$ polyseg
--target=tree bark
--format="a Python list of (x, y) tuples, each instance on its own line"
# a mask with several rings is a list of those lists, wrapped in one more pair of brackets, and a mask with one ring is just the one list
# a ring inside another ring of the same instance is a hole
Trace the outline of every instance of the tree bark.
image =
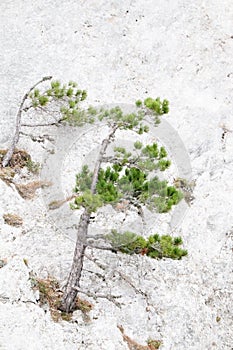
[(21, 127), (21, 122), (22, 112), (29, 109), (30, 108), (23, 108), (24, 106), (24, 104), (27, 99), (29, 95), (33, 90), (34, 88), (44, 81), (52, 79), (51, 75), (47, 77), (44, 77), (30, 88), (28, 92), (24, 95), (17, 113), (16, 120), (15, 134), (14, 135), (10, 146), (6, 154), (3, 159), (2, 164), (3, 167), (6, 167), (10, 161), (11, 159), (17, 144), (19, 140), (19, 136)]
[[(86, 242), (91, 213), (86, 208), (81, 216), (78, 228), (76, 244), (73, 259), (71, 270), (68, 279), (66, 287), (61, 304), (59, 308), (61, 310), (68, 313), (73, 311), (75, 307), (76, 299), (80, 285), (80, 280), (83, 267), (83, 263), (85, 250), (87, 246)], [(107, 148), (111, 140), (114, 136), (117, 129), (118, 129), (118, 125), (113, 125), (112, 129), (110, 133), (107, 138), (102, 141), (101, 148), (96, 162), (92, 179), (91, 189), (91, 193), (94, 194), (96, 190), (96, 186), (101, 165), (104, 156)]]
[(67, 313), (71, 311), (75, 308), (75, 304), (77, 295), (77, 290), (80, 286), (79, 284), (83, 267), (84, 254), (86, 247), (85, 243), (90, 219), (90, 214), (86, 208), (84, 212), (81, 216), (78, 228), (76, 243), (73, 260), (71, 270), (68, 279), (65, 292), (63, 296), (62, 302), (59, 308), (63, 311)]

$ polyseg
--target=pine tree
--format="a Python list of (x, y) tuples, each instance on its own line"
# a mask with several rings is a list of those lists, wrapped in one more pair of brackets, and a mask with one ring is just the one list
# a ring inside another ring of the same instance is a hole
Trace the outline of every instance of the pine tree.
[[(108, 126), (108, 136), (103, 140), (93, 170), (84, 165), (80, 173), (76, 176), (75, 198), (72, 208), (77, 209), (83, 208), (77, 231), (77, 237), (73, 260), (60, 308), (64, 312), (72, 312), (75, 306), (76, 299), (80, 286), (80, 279), (82, 274), (84, 254), (88, 244), (88, 231), (91, 215), (101, 207), (108, 204), (115, 206), (124, 201), (137, 208), (139, 213), (143, 216), (143, 207), (147, 207), (149, 210), (163, 213), (168, 211), (182, 199), (182, 193), (175, 187), (170, 185), (164, 180), (160, 180), (158, 173), (166, 170), (171, 164), (164, 147), (160, 147), (157, 143), (144, 145), (139, 141), (135, 142), (132, 151), (119, 145), (114, 148), (113, 156), (107, 157), (106, 152), (116, 137), (116, 133), (120, 133), (124, 130), (129, 130), (137, 135), (142, 135), (150, 130), (146, 118), (156, 125), (160, 122), (160, 117), (169, 112), (169, 104), (167, 100), (148, 98), (144, 101), (136, 101), (137, 110), (133, 113), (125, 114), (118, 106), (109, 110), (102, 109), (98, 110), (92, 107), (85, 110), (80, 107), (87, 95), (86, 91), (79, 89), (76, 83), (71, 81), (67, 84), (62, 84), (58, 81), (51, 81), (49, 87), (38, 88), (39, 85), (52, 79), (50, 77), (44, 77), (38, 82), (24, 95), (17, 114), (15, 133), (8, 151), (5, 156), (2, 163), (3, 167), (8, 166), (18, 142), (22, 127), (44, 127), (53, 125), (57, 126), (66, 123), (79, 127), (89, 123), (105, 122)], [(175, 259), (179, 259), (186, 255), (186, 251), (180, 248), (183, 240), (179, 237), (153, 235), (146, 239), (131, 232), (120, 233), (114, 230), (106, 236), (106, 240), (110, 243), (112, 251), (130, 254), (145, 254), (152, 258), (158, 258), (167, 257)], [(22, 119), (32, 112), (39, 112), (47, 116), (53, 116), (45, 123), (23, 123)]]

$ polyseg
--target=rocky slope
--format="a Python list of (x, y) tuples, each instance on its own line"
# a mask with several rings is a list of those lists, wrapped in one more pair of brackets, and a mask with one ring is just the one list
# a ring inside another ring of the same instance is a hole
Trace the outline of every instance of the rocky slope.
[[(39, 308), (38, 293), (31, 286), (31, 271), (41, 277), (52, 275), (64, 284), (71, 263), (74, 246), (75, 228), (80, 213), (70, 211), (68, 203), (54, 211), (48, 209), (48, 203), (52, 200), (63, 198), (71, 194), (77, 170), (85, 160), (92, 161), (101, 138), (106, 132), (105, 128), (78, 131), (68, 128), (57, 131), (53, 129), (35, 131), (52, 135), (56, 142), (35, 143), (28, 137), (21, 137), (20, 147), (27, 149), (34, 159), (43, 164), (41, 180), (52, 181), (53, 185), (44, 189), (38, 189), (33, 200), (24, 200), (14, 188), (0, 181), (0, 259), (7, 259), (7, 264), (0, 269), (0, 350), (42, 349), (89, 349), (129, 349), (116, 325), (123, 325), (126, 334), (140, 344), (146, 345), (148, 338), (163, 340), (160, 350), (231, 350), (233, 346), (232, 261), (233, 219), (232, 208), (233, 168), (232, 67), (233, 35), (232, 28), (233, 8), (230, 1), (167, 1), (82, 1), (68, 0), (4, 1), (0, 5), (1, 41), (0, 104), (1, 148), (6, 148), (13, 130), (16, 110), (25, 91), (42, 76), (51, 75), (61, 80), (75, 80), (88, 91), (90, 104), (112, 103), (133, 105), (135, 99), (159, 95), (170, 100), (171, 110), (166, 120), (167, 129), (156, 135), (169, 150), (174, 166), (169, 176), (187, 175), (195, 181), (194, 200), (190, 206), (184, 205), (175, 216), (152, 217), (147, 213), (147, 232), (171, 233), (182, 236), (189, 256), (180, 261), (165, 260), (157, 261), (140, 256), (115, 255), (110, 252), (89, 252), (90, 259), (86, 260), (81, 288), (99, 293), (118, 295), (121, 308), (106, 299), (87, 298), (95, 305), (87, 321), (78, 310), (71, 322), (54, 323), (46, 307)], [(111, 226), (141, 230), (141, 223), (132, 211), (124, 220), (124, 213), (117, 214), (108, 207), (98, 213), (91, 225), (90, 233), (103, 232)], [(16, 214), (23, 218), (23, 225), (18, 227), (10, 226), (4, 222), (3, 214)], [(99, 268), (91, 259), (97, 259), (103, 266)]]

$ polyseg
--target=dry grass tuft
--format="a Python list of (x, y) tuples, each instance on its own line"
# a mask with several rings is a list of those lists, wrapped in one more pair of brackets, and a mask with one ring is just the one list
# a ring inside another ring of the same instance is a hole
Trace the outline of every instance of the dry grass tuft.
[(3, 168), (0, 167), (0, 179), (6, 183), (8, 185), (10, 185), (12, 182), (15, 175), (15, 171), (9, 167)]
[(12, 157), (7, 167), (3, 168), (2, 166), (2, 162), (4, 157), (7, 152), (7, 150), (0, 150), (0, 179), (7, 183), (8, 185), (12, 183), (15, 175), (18, 171), (26, 166), (29, 170), (31, 172), (35, 174), (38, 173), (39, 169), (39, 165), (31, 160), (31, 156), (25, 151), (16, 149), (14, 152)]
[(51, 186), (52, 184), (51, 182), (41, 181), (34, 181), (27, 184), (15, 184), (15, 186), (18, 192), (22, 198), (27, 199), (33, 199), (35, 195), (35, 193), (37, 189)]
[(121, 325), (117, 325), (118, 329), (121, 331), (123, 338), (123, 340), (127, 343), (129, 350), (158, 350), (160, 346), (162, 343), (161, 341), (153, 340), (149, 340), (147, 343), (147, 345), (141, 345), (136, 342), (128, 336), (125, 334), (124, 329)]
[(5, 223), (12, 226), (17, 227), (18, 227), (22, 226), (23, 222), (23, 219), (19, 216), (15, 214), (13, 214), (7, 213), (9, 214), (4, 214), (3, 217)]
[[(24, 168), (22, 167), (26, 166), (28, 161), (31, 161), (31, 156), (25, 151), (16, 149), (13, 154), (11, 159), (8, 165), (11, 169)], [(4, 157), (7, 152), (7, 150), (0, 150), (0, 167), (2, 163)]]

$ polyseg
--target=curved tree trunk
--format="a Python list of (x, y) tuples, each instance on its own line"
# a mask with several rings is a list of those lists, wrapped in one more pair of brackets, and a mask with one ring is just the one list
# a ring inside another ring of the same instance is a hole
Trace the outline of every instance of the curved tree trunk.
[(24, 108), (24, 104), (27, 99), (29, 95), (35, 88), (37, 86), (43, 82), (47, 80), (51, 80), (53, 78), (50, 76), (46, 77), (44, 77), (30, 88), (28, 92), (24, 95), (17, 113), (16, 121), (15, 132), (10, 146), (6, 154), (3, 159), (2, 164), (3, 167), (6, 167), (10, 161), (11, 159), (17, 144), (19, 140), (19, 136), (21, 127), (21, 121), (22, 113), (23, 111), (27, 111), (30, 107), (28, 107)]
[[(91, 213), (86, 209), (81, 216), (78, 228), (76, 244), (74, 254), (71, 270), (69, 274), (68, 280), (61, 304), (59, 309), (65, 312), (72, 312), (74, 309), (78, 292), (80, 281), (83, 265), (84, 255), (86, 247), (86, 242)], [(108, 137), (102, 141), (101, 147), (98, 158), (95, 165), (93, 176), (92, 180), (91, 189), (92, 194), (96, 193), (95, 192), (102, 161), (105, 154), (107, 148), (111, 141), (114, 137), (115, 133), (118, 128), (118, 125), (114, 125)]]

